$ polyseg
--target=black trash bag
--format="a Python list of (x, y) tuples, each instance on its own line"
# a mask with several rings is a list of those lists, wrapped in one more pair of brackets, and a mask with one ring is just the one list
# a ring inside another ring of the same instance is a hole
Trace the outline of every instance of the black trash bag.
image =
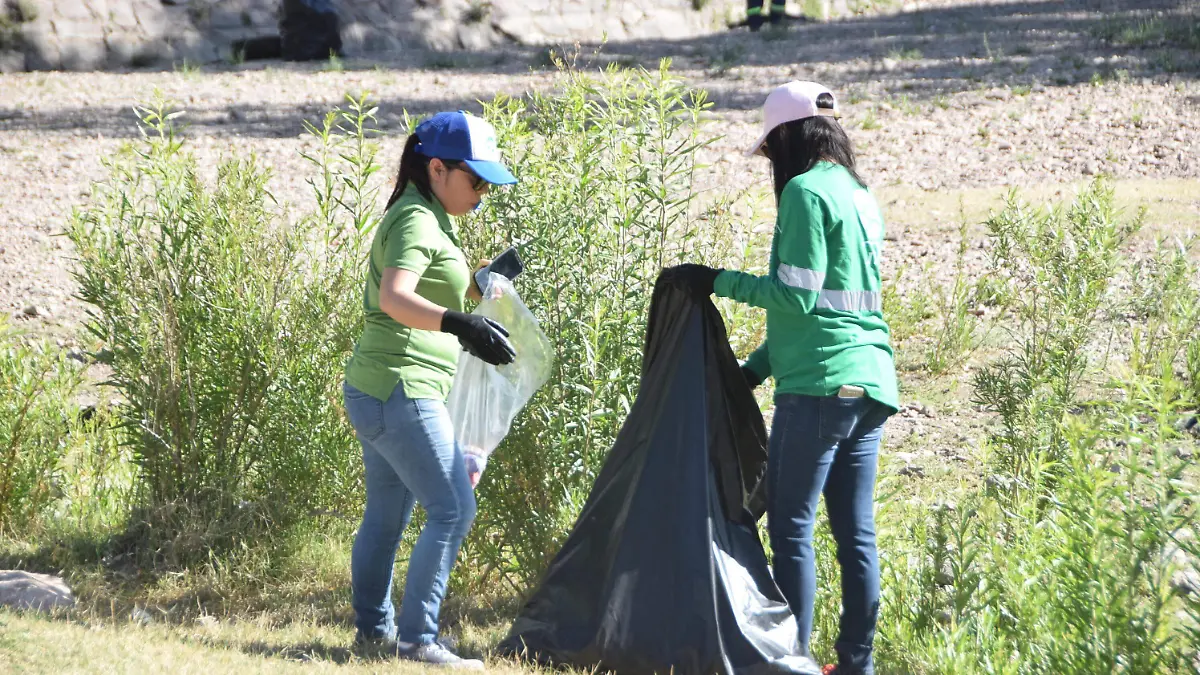
[(282, 4), (282, 17), (280, 21), (280, 34), (282, 58), (290, 61), (303, 61), (328, 59), (332, 53), (340, 56), (342, 48), (340, 33), (340, 20), (332, 0), (284, 0)]
[(760, 412), (728, 345), (722, 318), (712, 303), (660, 282), (654, 291), (647, 334), (640, 393), (599, 474), (574, 528), (499, 648), (502, 653), (548, 665), (565, 665), (629, 675), (753, 675), (779, 673), (820, 673), (815, 663), (799, 654), (797, 625), (773, 580), (755, 526), (766, 504), (759, 487), (766, 467), (766, 432)]

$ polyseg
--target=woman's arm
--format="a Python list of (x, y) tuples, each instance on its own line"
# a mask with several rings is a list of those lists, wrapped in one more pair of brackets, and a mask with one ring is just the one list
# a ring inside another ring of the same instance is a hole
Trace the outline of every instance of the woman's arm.
[(421, 275), (412, 271), (389, 267), (384, 269), (380, 285), (380, 309), (397, 322), (414, 329), (433, 331), (440, 331), (446, 308), (433, 303), (414, 292)]
[(789, 184), (780, 201), (778, 241), (776, 247), (780, 263), (775, 275), (760, 277), (736, 271), (724, 271), (715, 280), (714, 289), (717, 295), (765, 309), (800, 314), (812, 312), (823, 289), (827, 263), (824, 223), (828, 215), (824, 204), (818, 197), (799, 186)]

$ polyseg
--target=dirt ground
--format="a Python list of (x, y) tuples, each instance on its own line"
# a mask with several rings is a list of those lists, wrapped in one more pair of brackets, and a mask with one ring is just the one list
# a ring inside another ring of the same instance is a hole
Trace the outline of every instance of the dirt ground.
[[(791, 79), (817, 79), (839, 94), (844, 123), (858, 146), (862, 173), (880, 195), (890, 227), (887, 275), (950, 277), (960, 219), (976, 224), (1014, 186), (1036, 199), (1058, 199), (1098, 174), (1112, 176), (1122, 204), (1148, 206), (1151, 233), (1184, 232), (1200, 223), (1200, 45), (1196, 45), (1200, 6), (1196, 0), (937, 1), (908, 4), (904, 10), (825, 23), (797, 22), (777, 31), (735, 31), (682, 42), (645, 42), (583, 47), (581, 63), (617, 62), (654, 68), (660, 58), (671, 57), (675, 76), (711, 94), (713, 131), (724, 137), (709, 149), (705, 180), (733, 188), (767, 183), (766, 165), (740, 153), (760, 133), (759, 107), (771, 87)], [(60, 235), (73, 209), (83, 203), (90, 183), (106, 175), (101, 161), (138, 134), (133, 106), (151, 100), (156, 90), (186, 109), (187, 137), (203, 166), (213, 170), (222, 154), (255, 152), (276, 171), (271, 185), (280, 202), (309, 203), (308, 167), (298, 153), (308, 145), (301, 120), (315, 120), (350, 92), (369, 91), (380, 101), (385, 181), (400, 154), (403, 114), (479, 108), (478, 100), (552, 86), (555, 75), (542, 49), (510, 47), (485, 54), (405, 54), (385, 61), (295, 64), (272, 61), (115, 73), (34, 73), (0, 76), (0, 309), (32, 333), (53, 335), (65, 349), (90, 347), (76, 343), (84, 308), (73, 296), (70, 243)], [(903, 471), (965, 458), (957, 448), (978, 443), (980, 421), (960, 417), (972, 408), (962, 397), (963, 376), (906, 387), (909, 404), (891, 429), (890, 443)], [(968, 258), (974, 274), (982, 268), (985, 252), (974, 246)], [(946, 443), (912, 442), (934, 435)], [(754, 215), (769, 227), (769, 212)]]

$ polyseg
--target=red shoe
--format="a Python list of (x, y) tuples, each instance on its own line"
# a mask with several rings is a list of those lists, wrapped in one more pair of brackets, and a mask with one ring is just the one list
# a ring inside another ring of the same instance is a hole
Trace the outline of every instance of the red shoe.
[(822, 669), (822, 675), (837, 675), (838, 667), (834, 664), (826, 664)]

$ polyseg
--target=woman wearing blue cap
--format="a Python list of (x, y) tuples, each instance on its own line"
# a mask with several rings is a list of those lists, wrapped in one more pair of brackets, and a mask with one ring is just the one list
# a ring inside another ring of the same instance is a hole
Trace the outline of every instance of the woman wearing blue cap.
[[(371, 247), (364, 296), (365, 328), (345, 369), (344, 404), (363, 450), (367, 506), (352, 549), (352, 602), (356, 614), (357, 644), (364, 652), (385, 653), (440, 666), (480, 669), (483, 663), (458, 657), (438, 642), (438, 616), (450, 573), (461, 543), (474, 519), (476, 502), (462, 452), (455, 442), (445, 403), (461, 348), (493, 365), (511, 363), (515, 355), (504, 328), (490, 319), (463, 313), (465, 298), (480, 299), (450, 216), (462, 216), (476, 208), (491, 186), (517, 182), (501, 161), (493, 129), (486, 121), (463, 112), (442, 112), (425, 121), (409, 137), (402, 154), (396, 185)], [(390, 597), (397, 546), (417, 501), (426, 509), (427, 521), (412, 551), (398, 619)]]

